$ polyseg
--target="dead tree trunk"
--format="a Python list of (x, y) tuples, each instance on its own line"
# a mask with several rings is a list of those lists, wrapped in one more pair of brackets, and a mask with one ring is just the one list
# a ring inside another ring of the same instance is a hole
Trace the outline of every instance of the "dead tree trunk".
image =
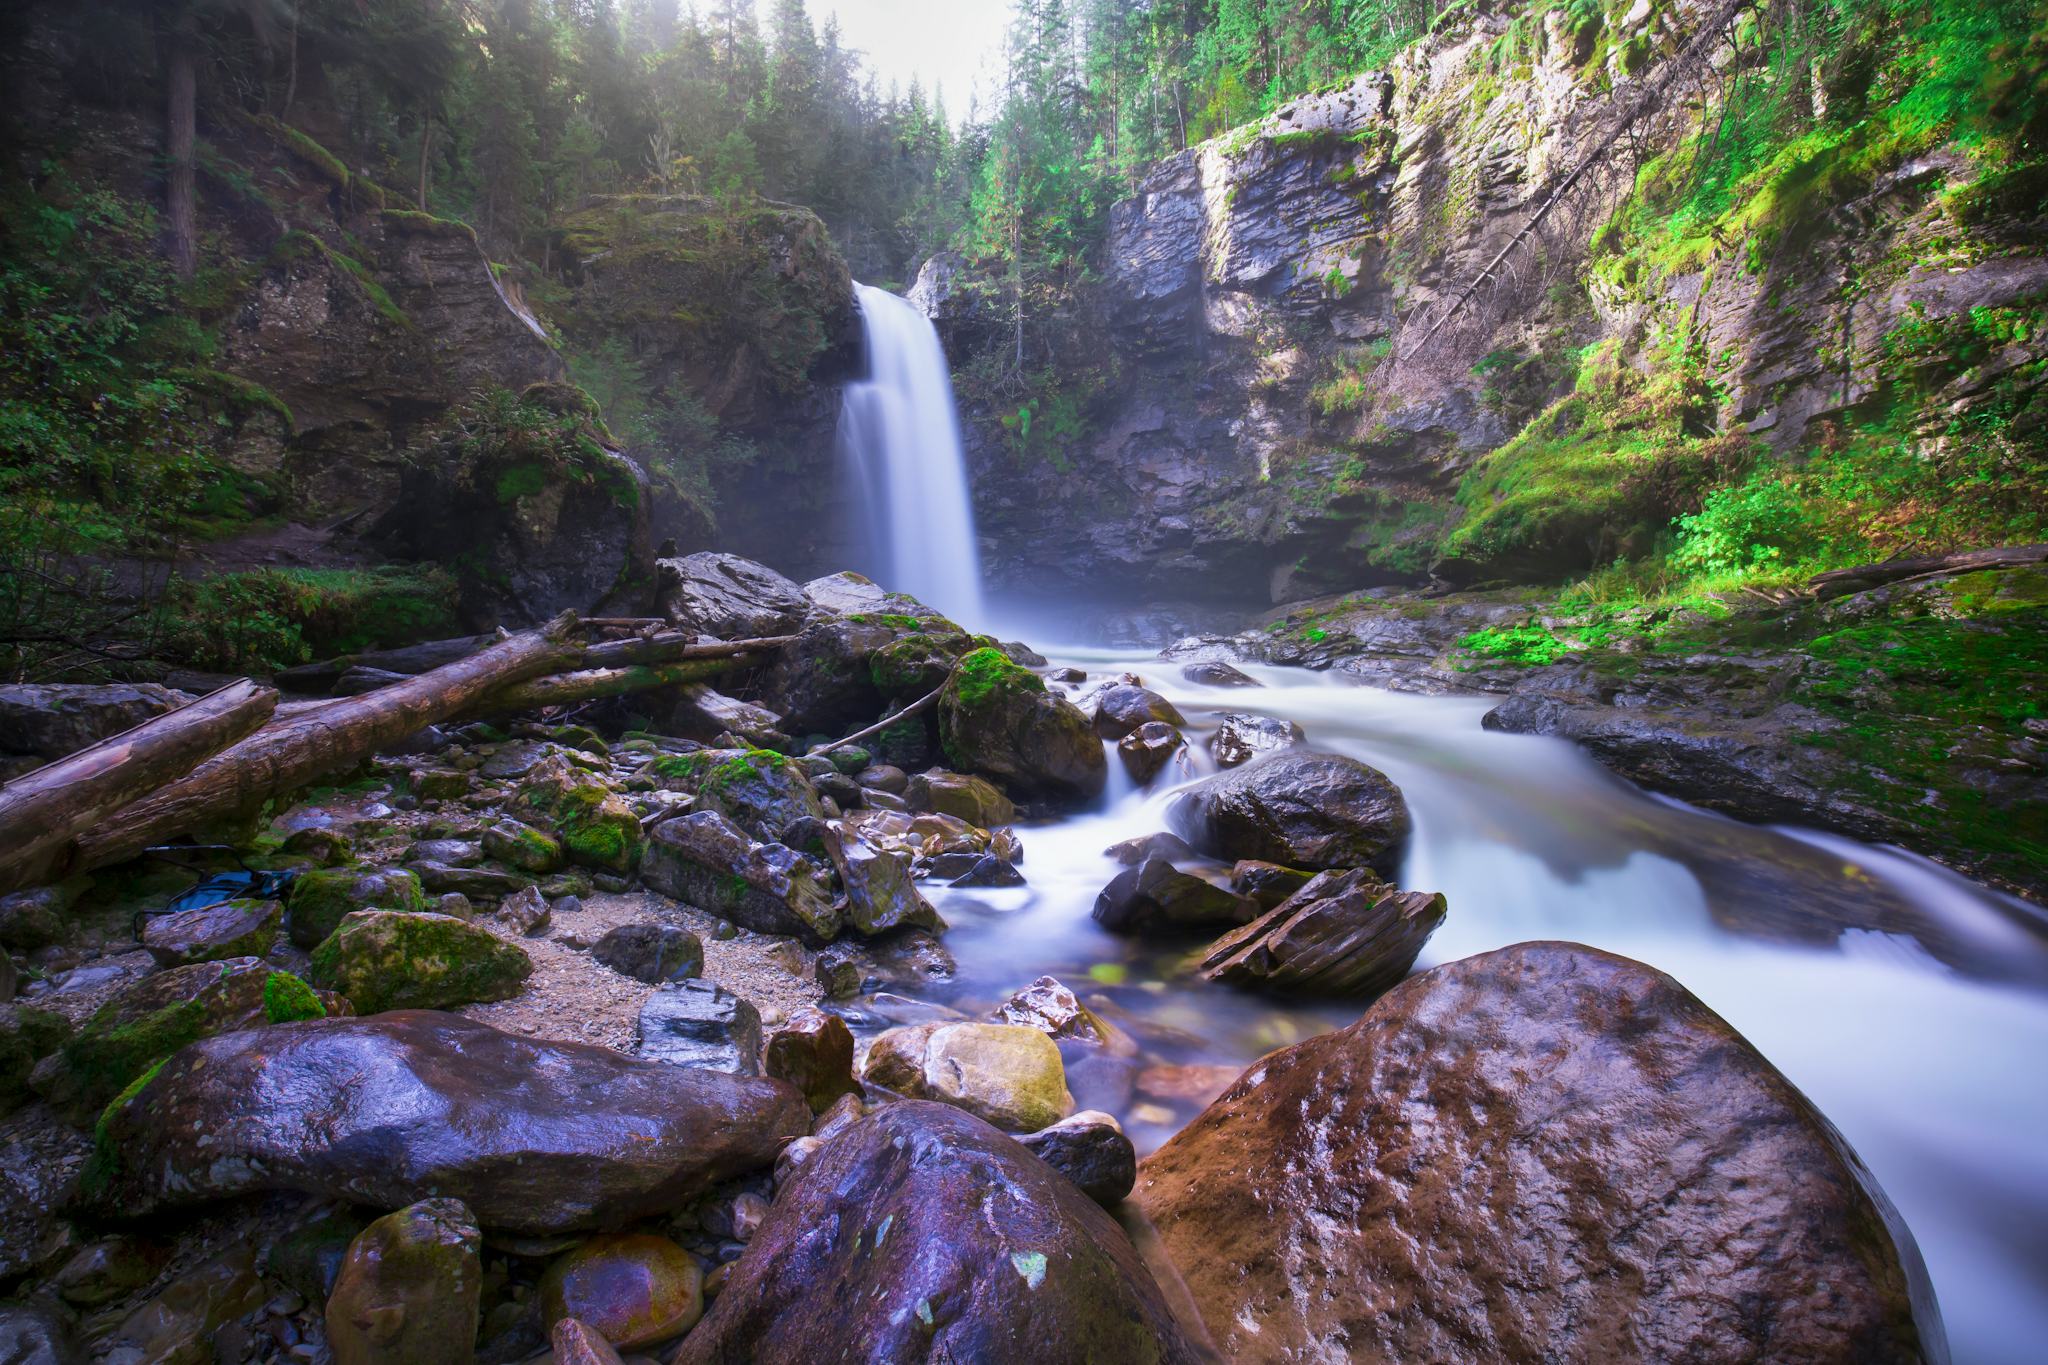
[(43, 863), (70, 839), (147, 793), (190, 772), (196, 765), (263, 725), (272, 715), (278, 699), (274, 690), (244, 679), (0, 786), (0, 894), (37, 882)]
[(496, 690), (473, 707), (470, 714), (501, 714), (581, 702), (698, 681), (732, 669), (740, 663), (736, 656), (669, 663), (583, 670), (533, 679)]
[(565, 614), (540, 630), (518, 634), (469, 657), (359, 697), (337, 700), (276, 721), (207, 761), (184, 778), (127, 807), (73, 842), (60, 870), (82, 871), (130, 859), (151, 845), (255, 813), (269, 799), (351, 765), (431, 725), (468, 711), (493, 692), (575, 663), (581, 651), (568, 639), (576, 626), (574, 614)]

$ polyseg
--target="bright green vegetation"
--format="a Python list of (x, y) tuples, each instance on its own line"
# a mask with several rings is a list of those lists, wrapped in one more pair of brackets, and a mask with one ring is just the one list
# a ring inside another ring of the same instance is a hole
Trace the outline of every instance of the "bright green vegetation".
[(201, 667), (225, 670), (268, 670), (341, 654), (449, 636), (457, 631), (455, 580), (445, 571), (435, 567), (394, 567), (379, 569), (260, 569), (203, 579), (179, 579), (168, 596), (165, 648)]
[(509, 997), (532, 972), (531, 962), (524, 950), (464, 921), (445, 916), (371, 911), (351, 916), (311, 954), (315, 981), (345, 996), (363, 1014), (408, 1008), (437, 1009)]
[(264, 987), (264, 1004), (266, 1017), (270, 1023), (278, 1024), (326, 1017), (327, 1011), (314, 991), (299, 978), (289, 973), (273, 972), (267, 977)]
[(1012, 661), (998, 649), (984, 646), (963, 656), (955, 667), (948, 685), (949, 700), (966, 711), (981, 710), (1000, 698), (1023, 693), (1045, 693), (1046, 689), (1042, 678)]

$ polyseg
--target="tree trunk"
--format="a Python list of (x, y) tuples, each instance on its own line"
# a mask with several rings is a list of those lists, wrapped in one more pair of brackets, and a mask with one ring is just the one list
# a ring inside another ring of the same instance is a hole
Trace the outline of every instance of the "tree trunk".
[(471, 710), (484, 698), (513, 684), (561, 669), (577, 661), (580, 651), (568, 639), (576, 620), (569, 612), (540, 630), (515, 635), (476, 654), (400, 683), (358, 697), (332, 701), (278, 720), (212, 758), (184, 778), (118, 812), (111, 820), (77, 838), (61, 870), (84, 871), (133, 858), (151, 845), (256, 813), (266, 801), (350, 766), (430, 725)]
[(278, 699), (274, 690), (244, 679), (0, 786), (0, 894), (37, 882), (43, 862), (73, 837), (143, 795), (190, 772), (197, 764), (258, 728), (272, 715)]
[(179, 277), (190, 280), (196, 268), (195, 171), (197, 38), (190, 13), (181, 15), (170, 30), (167, 47), (166, 157), (168, 172), (166, 207), (171, 261)]
[(1822, 573), (1811, 578), (1807, 585), (1817, 599), (1823, 601), (1889, 584), (1935, 575), (2011, 568), (2048, 562), (2048, 543), (1959, 552), (1940, 556), (1902, 559)]
[(739, 666), (739, 658), (730, 656), (661, 664), (585, 670), (532, 679), (495, 690), (468, 711), (468, 715), (503, 714), (576, 703), (703, 680)]
[(584, 650), (581, 662), (585, 668), (613, 667), (632, 664), (652, 664), (728, 658), (749, 654), (771, 652), (793, 643), (798, 638), (794, 635), (694, 644), (691, 636), (677, 632), (595, 644)]
[(302, 692), (327, 689), (352, 667), (365, 667), (415, 675), (452, 663), (481, 651), (499, 638), (494, 633), (427, 642), (388, 650), (366, 651), (280, 670), (275, 679), (288, 689)]

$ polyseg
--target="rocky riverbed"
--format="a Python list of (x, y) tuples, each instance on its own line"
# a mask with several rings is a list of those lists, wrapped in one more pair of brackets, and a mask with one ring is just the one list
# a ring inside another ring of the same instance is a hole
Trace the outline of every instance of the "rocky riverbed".
[[(705, 686), (433, 731), (290, 803), (195, 865), (281, 875), (191, 898), (193, 874), (155, 859), (0, 900), (0, 1141), (9, 1196), (0, 1226), (0, 1359), (153, 1361), (1062, 1360), (1615, 1358), (1946, 1359), (1946, 1334), (1914, 1235), (1834, 1124), (1729, 1021), (1656, 966), (1549, 936), (1450, 958), (1432, 948), (1489, 917), (1442, 858), (1438, 805), (1397, 749), (1382, 766), (1261, 704), (1262, 660), (1337, 662), (1328, 624), (1184, 644), (1138, 674), (1124, 660), (1051, 663), (844, 574), (800, 586), (722, 556), (671, 561), (671, 623), (710, 636), (795, 635), (767, 664)], [(101, 720), (57, 697), (16, 698), (24, 714), (72, 717), (52, 747), (88, 742), (163, 699), (100, 696)], [(1789, 880), (1895, 927), (1904, 910), (1786, 853)], [(1354, 602), (1343, 620), (1419, 619)]]

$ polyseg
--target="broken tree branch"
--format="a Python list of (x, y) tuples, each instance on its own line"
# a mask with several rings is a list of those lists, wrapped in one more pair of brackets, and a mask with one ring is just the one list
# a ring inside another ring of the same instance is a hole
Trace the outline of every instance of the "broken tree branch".
[(1990, 569), (2004, 569), (2048, 562), (2048, 543), (1958, 552), (1946, 555), (1895, 560), (1822, 573), (1809, 579), (1807, 586), (1817, 599), (1823, 601), (1868, 589), (1925, 577)]
[(42, 867), (68, 840), (150, 791), (189, 772), (202, 761), (255, 730), (271, 717), (277, 702), (276, 690), (242, 679), (150, 719), (133, 728), (24, 775), (0, 788), (0, 894), (39, 881)]
[(679, 631), (650, 636), (603, 642), (589, 646), (583, 651), (582, 662), (586, 668), (607, 668), (630, 664), (653, 664), (728, 658), (777, 650), (793, 642), (797, 636), (765, 637), (733, 641), (716, 641), (699, 644), (692, 642), (694, 637)]

